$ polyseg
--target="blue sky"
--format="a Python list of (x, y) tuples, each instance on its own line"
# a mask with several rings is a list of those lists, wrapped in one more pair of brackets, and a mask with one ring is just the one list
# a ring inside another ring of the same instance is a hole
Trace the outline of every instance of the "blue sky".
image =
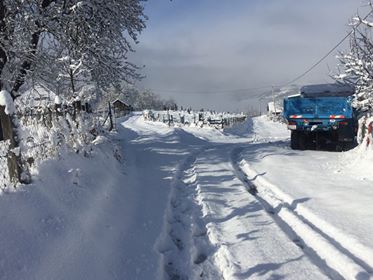
[[(251, 90), (232, 92), (233, 89), (244, 89), (283, 84), (300, 74), (335, 45), (348, 31), (348, 20), (358, 12), (365, 14), (363, 2), (359, 0), (315, 0), (311, 1), (300, 0), (149, 0), (145, 5), (145, 11), (149, 18), (146, 28), (139, 38), (140, 44), (136, 46), (136, 52), (130, 59), (140, 65), (146, 65), (142, 72), (146, 77), (137, 86), (150, 89), (164, 97), (173, 97), (180, 105), (209, 108), (220, 110), (246, 110), (251, 106), (257, 106), (258, 101), (256, 97), (260, 92)], [(330, 82), (329, 73), (336, 69), (335, 53), (310, 74), (299, 82), (301, 84)], [(347, 49), (347, 44), (340, 49)]]

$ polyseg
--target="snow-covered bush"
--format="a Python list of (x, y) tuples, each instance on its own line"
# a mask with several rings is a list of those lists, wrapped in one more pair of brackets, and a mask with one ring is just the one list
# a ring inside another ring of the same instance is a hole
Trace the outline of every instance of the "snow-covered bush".
[(95, 94), (96, 88), (90, 85), (84, 86), (77, 96), (70, 98), (66, 95), (58, 95), (54, 92), (50, 90), (44, 85), (34, 85), (15, 100), (17, 134), (18, 142), (21, 149), (21, 163), (24, 167), (37, 167), (40, 163), (46, 159), (58, 157), (65, 152), (74, 152), (88, 156), (91, 152), (92, 142), (96, 136), (104, 135), (111, 124), (108, 120), (109, 112), (109, 107), (107, 103), (105, 107), (99, 107), (98, 98)]
[(165, 110), (169, 109), (173, 110), (177, 110), (178, 106), (173, 99), (166, 99), (162, 98), (157, 94), (149, 90), (142, 90), (126, 82), (122, 82), (107, 90), (109, 91), (107, 96), (111, 99), (106, 99), (106, 104), (108, 101), (112, 102), (116, 99), (122, 100), (133, 107), (136, 111), (151, 110)]
[(92, 149), (91, 144), (97, 135), (96, 124), (96, 119), (87, 113), (82, 112), (74, 117), (68, 113), (61, 115), (46, 113), (35, 114), (34, 116), (20, 116), (19, 121), (20, 138), (19, 142), (21, 150), (21, 155), (24, 163), (32, 167), (37, 166), (44, 160), (50, 158), (56, 158), (66, 151), (71, 151), (82, 154), (88, 157)]
[(359, 128), (357, 138), (358, 142), (362, 148), (363, 149), (368, 149), (373, 151), (373, 116), (363, 116), (359, 121)]

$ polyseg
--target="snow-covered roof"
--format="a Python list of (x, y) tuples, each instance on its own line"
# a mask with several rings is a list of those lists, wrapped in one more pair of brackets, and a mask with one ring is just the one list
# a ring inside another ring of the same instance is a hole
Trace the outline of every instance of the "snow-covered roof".
[(294, 95), (289, 95), (288, 98), (293, 98), (302, 96), (299, 94), (292, 94)]
[(125, 105), (129, 107), (130, 105), (126, 102), (122, 100), (118, 99), (116, 99), (111, 103), (115, 104), (113, 103), (120, 102)]
[(354, 88), (348, 85), (335, 83), (333, 84), (318, 84), (303, 86), (300, 90), (301, 95), (305, 97), (336, 96), (341, 97), (345, 97), (350, 96), (354, 94)]
[(55, 93), (40, 86), (36, 86), (32, 88), (31, 88), (23, 93), (20, 97), (16, 99), (16, 104), (18, 105), (32, 107), (48, 107), (54, 104), (57, 96)]

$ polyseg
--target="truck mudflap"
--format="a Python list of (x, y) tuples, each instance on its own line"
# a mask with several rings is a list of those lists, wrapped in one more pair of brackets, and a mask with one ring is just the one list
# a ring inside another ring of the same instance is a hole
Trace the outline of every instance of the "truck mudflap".
[(296, 130), (291, 130), (291, 141), (290, 145), (292, 149), (299, 150), (311, 149), (312, 150), (321, 150), (319, 149), (328, 150), (334, 150), (341, 151), (350, 149), (355, 146), (355, 136), (348, 133), (343, 133), (342, 131), (334, 130), (323, 131), (317, 130), (318, 131)]

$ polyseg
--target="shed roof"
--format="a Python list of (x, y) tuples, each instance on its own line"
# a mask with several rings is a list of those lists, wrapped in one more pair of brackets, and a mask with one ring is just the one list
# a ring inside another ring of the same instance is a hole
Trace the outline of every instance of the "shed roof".
[(113, 104), (119, 102), (129, 107), (131, 106), (126, 102), (122, 100), (118, 99), (116, 99), (112, 102)]

